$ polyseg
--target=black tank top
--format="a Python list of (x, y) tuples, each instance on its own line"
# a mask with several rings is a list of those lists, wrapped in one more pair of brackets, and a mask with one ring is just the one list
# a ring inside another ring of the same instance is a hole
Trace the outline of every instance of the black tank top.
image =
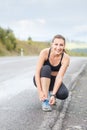
[(62, 53), (61, 59), (58, 65), (54, 66), (51, 65), (49, 61), (50, 51), (51, 53), (51, 49), (50, 47), (48, 57), (46, 61), (45, 60), (44, 65), (49, 65), (50, 66), (52, 71), (59, 71), (60, 67), (61, 67), (61, 63), (64, 53)]

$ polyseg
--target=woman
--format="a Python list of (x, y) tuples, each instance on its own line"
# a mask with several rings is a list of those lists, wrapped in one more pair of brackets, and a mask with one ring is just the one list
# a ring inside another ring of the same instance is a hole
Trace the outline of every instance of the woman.
[[(55, 35), (53, 39), (50, 48), (43, 49), (40, 53), (40, 55), (37, 64), (36, 68), (36, 72), (33, 80), (35, 85), (36, 87), (37, 85), (38, 95), (39, 93), (39, 98), (42, 103), (42, 110), (46, 111), (50, 111), (52, 110), (51, 105), (54, 105), (56, 100), (56, 98), (63, 100), (67, 98), (68, 96), (68, 90), (65, 85), (64, 85), (62, 81), (63, 81), (63, 77), (66, 71), (70, 61), (69, 55), (65, 53), (65, 38), (61, 35)], [(50, 94), (50, 98), (48, 98), (49, 96)]]

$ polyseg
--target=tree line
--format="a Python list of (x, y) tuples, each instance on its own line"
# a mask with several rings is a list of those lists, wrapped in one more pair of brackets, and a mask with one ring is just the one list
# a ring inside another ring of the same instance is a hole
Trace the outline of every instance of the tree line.
[(15, 50), (16, 46), (16, 38), (13, 32), (10, 28), (6, 29), (5, 29), (1, 27), (0, 28), (0, 43), (1, 43), (6, 46), (6, 49), (10, 51), (13, 50)]

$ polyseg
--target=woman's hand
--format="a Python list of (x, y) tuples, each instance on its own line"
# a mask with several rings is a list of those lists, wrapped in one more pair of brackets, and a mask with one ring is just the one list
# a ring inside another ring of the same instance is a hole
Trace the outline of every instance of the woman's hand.
[(46, 97), (43, 91), (40, 91), (39, 93), (39, 97), (40, 101), (44, 101), (46, 98)]
[(50, 105), (51, 105), (55, 104), (56, 100), (57, 99), (53, 96), (51, 96), (49, 101)]

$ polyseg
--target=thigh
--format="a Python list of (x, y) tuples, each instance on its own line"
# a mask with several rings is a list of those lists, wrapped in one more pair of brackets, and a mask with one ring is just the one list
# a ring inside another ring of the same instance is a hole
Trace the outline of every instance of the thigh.
[[(50, 86), (49, 87), (49, 91), (52, 91), (54, 86), (56, 76), (55, 78), (55, 76), (51, 76)], [(35, 76), (33, 76), (33, 82), (36, 87), (37, 87), (35, 79)]]
[[(43, 77), (51, 78), (51, 67), (48, 65), (44, 65), (41, 69), (40, 74), (40, 78)], [(36, 87), (37, 87), (35, 79), (35, 74), (33, 77), (33, 82)]]

